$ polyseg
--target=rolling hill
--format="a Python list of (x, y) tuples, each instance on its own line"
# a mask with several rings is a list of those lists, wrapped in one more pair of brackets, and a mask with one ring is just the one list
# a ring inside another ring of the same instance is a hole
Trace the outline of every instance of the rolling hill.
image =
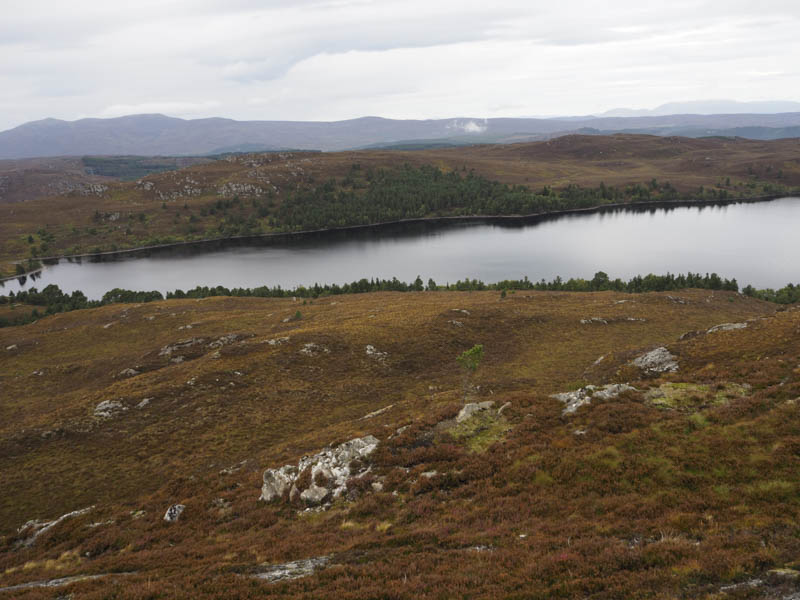
[(73, 122), (49, 119), (27, 123), (0, 133), (0, 159), (52, 156), (110, 155), (205, 155), (233, 151), (316, 150), (333, 151), (412, 140), (449, 140), (453, 143), (502, 143), (550, 137), (578, 131), (586, 127), (608, 132), (639, 129), (654, 131), (664, 128), (707, 129), (719, 130), (756, 127), (775, 128), (800, 126), (800, 112), (777, 114), (666, 115), (660, 116), (587, 118), (583, 119), (459, 118), (432, 120), (397, 120), (369, 117), (337, 122), (245, 121), (217, 118), (186, 120), (156, 114), (136, 115), (106, 119), (84, 119)]

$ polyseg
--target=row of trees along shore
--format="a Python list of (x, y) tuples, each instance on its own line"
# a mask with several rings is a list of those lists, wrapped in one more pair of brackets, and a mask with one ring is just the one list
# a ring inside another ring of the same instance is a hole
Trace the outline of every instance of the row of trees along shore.
[(622, 187), (608, 186), (603, 183), (596, 187), (585, 187), (574, 184), (558, 189), (545, 186), (539, 191), (524, 185), (508, 185), (465, 170), (444, 172), (435, 166), (425, 165), (417, 167), (407, 164), (391, 169), (361, 169), (360, 164), (353, 164), (348, 175), (339, 180), (331, 179), (314, 187), (297, 190), (278, 206), (271, 218), (272, 225), (284, 231), (309, 230), (369, 224), (435, 216), (502, 215), (527, 215), (639, 202), (673, 202), (682, 200), (721, 201), (791, 192), (790, 188), (774, 183), (730, 185), (730, 178), (719, 187), (701, 187), (689, 194), (681, 193), (669, 182), (652, 181)]
[[(363, 279), (345, 284), (316, 284), (308, 287), (302, 286), (292, 289), (264, 286), (253, 288), (235, 288), (199, 286), (188, 291), (178, 290), (166, 293), (166, 299), (201, 298), (219, 296), (280, 298), (285, 297), (315, 298), (335, 295), (387, 291), (399, 292), (498, 291), (504, 292), (518, 290), (584, 292), (609, 291), (636, 293), (667, 291), (694, 288), (739, 292), (739, 286), (736, 279), (725, 279), (715, 273), (702, 275), (697, 273), (636, 276), (626, 281), (618, 278), (612, 280), (605, 272), (597, 272), (592, 279), (572, 278), (567, 280), (557, 277), (551, 281), (532, 282), (526, 277), (520, 280), (506, 280), (495, 283), (485, 283), (476, 279), (467, 279), (441, 285), (429, 278), (427, 284), (419, 276), (411, 284), (396, 279)], [(135, 291), (116, 288), (108, 292), (99, 300), (89, 300), (83, 292), (75, 291), (70, 294), (65, 293), (56, 285), (50, 284), (40, 291), (34, 288), (0, 296), (0, 305), (22, 305), (35, 307), (29, 313), (21, 309), (19, 315), (0, 316), (0, 327), (25, 324), (46, 315), (116, 303), (142, 303), (165, 299), (160, 291)], [(789, 284), (778, 290), (769, 289), (757, 290), (748, 284), (742, 291), (746, 295), (768, 301), (783, 304), (800, 302), (800, 285)]]

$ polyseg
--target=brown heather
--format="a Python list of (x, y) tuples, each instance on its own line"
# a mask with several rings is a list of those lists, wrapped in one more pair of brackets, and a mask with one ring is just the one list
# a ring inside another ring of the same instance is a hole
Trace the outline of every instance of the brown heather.
[[(55, 315), (26, 326), (0, 329), (0, 587), (80, 574), (131, 573), (61, 587), (0, 592), (0, 598), (40, 599), (69, 594), (80, 599), (233, 598), (759, 598), (791, 593), (794, 583), (764, 575), (771, 568), (796, 566), (800, 551), (800, 419), (800, 314), (729, 292), (684, 290), (681, 305), (665, 294), (539, 293), (386, 293), (320, 298), (302, 308), (303, 320), (282, 322), (299, 308), (291, 299), (217, 298), (110, 306)], [(381, 440), (368, 481), (352, 483), (355, 501), (338, 501), (326, 512), (299, 515), (294, 506), (258, 503), (261, 471), (296, 460), (325, 446), (369, 433)], [(486, 353), (473, 379), (472, 401), (511, 402), (503, 414), (504, 426), (446, 432), (435, 426), (461, 408), (462, 378), (455, 356), (479, 343)], [(585, 406), (569, 417), (549, 394), (605, 382), (629, 382), (640, 390)], [(331, 566), (308, 577), (272, 584), (247, 577), (262, 565), (333, 554)], [(646, 381), (627, 364), (630, 359), (661, 344), (678, 356), (680, 371)], [(64, 521), (22, 549), (16, 529), (30, 519), (49, 519), (94, 504), (92, 512)], [(646, 391), (665, 385), (688, 393), (674, 410), (645, 400)], [(158, 356), (162, 346), (193, 337), (206, 341), (185, 349), (180, 365)], [(119, 400), (130, 409), (105, 421), (92, 417), (95, 406), (103, 400)], [(751, 319), (748, 328), (679, 339), (682, 333)], [(178, 501), (187, 507), (178, 524), (164, 523), (165, 508)], [(206, 344), (232, 332), (243, 338), (216, 351)], [(366, 356), (367, 343), (388, 354), (384, 363)], [(309, 342), (330, 349), (310, 357), (299, 352)], [(452, 309), (465, 309), (461, 328), (451, 326)], [(609, 325), (579, 323), (594, 316), (609, 318)], [(369, 420), (362, 416), (391, 404), (395, 407)], [(368, 482), (383, 479), (383, 492), (370, 492)], [(758, 578), (764, 585), (721, 589)], [(132, 378), (119, 375), (127, 367), (142, 371)], [(230, 502), (229, 510), (213, 503), (218, 497)], [(282, 346), (262, 342), (289, 336)]]

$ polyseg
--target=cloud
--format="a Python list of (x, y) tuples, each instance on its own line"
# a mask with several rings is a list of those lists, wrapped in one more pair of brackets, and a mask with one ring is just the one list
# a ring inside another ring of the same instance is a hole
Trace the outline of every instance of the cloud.
[(473, 134), (484, 133), (487, 129), (487, 125), (485, 120), (482, 122), (478, 122), (474, 120), (456, 120), (445, 126), (449, 129), (460, 131), (464, 133)]
[(4, 13), (0, 26), (0, 129), (43, 117), (113, 116), (133, 112), (157, 112), (186, 117), (216, 115), (242, 119), (341, 119), (367, 115), (418, 118), (465, 116), (464, 132), (482, 127), (478, 117), (594, 113), (620, 106), (656, 106), (669, 101), (726, 97), (741, 100), (800, 99), (800, 74), (795, 64), (800, 51), (800, 5), (794, 0), (677, 0), (662, 3), (620, 0), (610, 3), (582, 0), (558, 3), (530, 0), (438, 0), (141, 0), (136, 3), (97, 2), (93, 0), (29, 0)]

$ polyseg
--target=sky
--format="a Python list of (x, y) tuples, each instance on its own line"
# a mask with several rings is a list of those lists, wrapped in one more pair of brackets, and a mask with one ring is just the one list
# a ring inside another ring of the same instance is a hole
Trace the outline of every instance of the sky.
[(726, 98), (742, 101), (800, 99), (800, 2), (796, 0), (567, 0), (542, 2), (537, 0), (139, 0), (132, 2), (73, 0), (0, 0), (0, 131), (46, 116), (68, 120), (156, 112), (183, 118), (221, 116), (238, 119), (289, 120), (338, 120), (370, 115), (397, 118), (552, 116), (596, 114), (617, 107), (650, 108), (666, 102)]

